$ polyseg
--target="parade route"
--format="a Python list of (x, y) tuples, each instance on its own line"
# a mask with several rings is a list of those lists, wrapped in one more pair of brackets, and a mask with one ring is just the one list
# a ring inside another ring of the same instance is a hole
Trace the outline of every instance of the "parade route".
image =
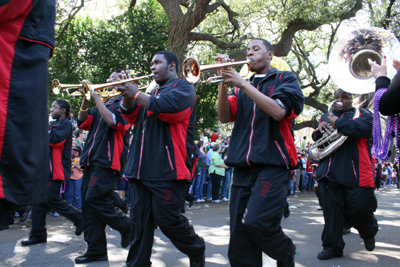
[[(376, 247), (373, 252), (369, 252), (364, 248), (363, 241), (354, 228), (344, 238), (346, 244), (343, 257), (324, 261), (317, 260), (317, 255), (322, 249), (320, 236), (323, 228), (323, 218), (321, 210), (317, 210), (319, 206), (315, 193), (311, 192), (295, 194), (289, 197), (289, 202), (291, 213), (290, 217), (283, 220), (282, 225), (284, 232), (290, 236), (297, 247), (297, 253), (295, 257), (296, 267), (313, 267), (317, 266), (326, 267), (361, 267), (384, 266), (393, 267), (400, 266), (400, 194), (397, 188), (381, 188), (376, 194), (378, 201), (378, 209), (376, 213), (380, 229), (376, 237)], [(61, 217), (47, 217), (48, 242), (26, 247), (20, 246), (21, 240), (28, 238), (31, 222), (19, 223), (10, 226), (10, 230), (0, 231), (0, 266), (54, 266), (59, 267), (74, 266), (74, 259), (85, 252), (86, 246), (83, 236), (75, 236), (73, 232), (72, 223)], [(216, 203), (204, 202), (206, 203), (195, 203), (192, 209), (186, 209), (186, 215), (195, 227), (196, 232), (206, 240), (206, 266), (214, 267), (229, 266), (227, 255), (229, 239), (229, 217), (228, 202)], [(158, 228), (155, 232), (155, 237), (151, 261), (155, 267), (185, 267), (190, 265), (187, 257), (176, 249)], [(107, 227), (108, 252), (109, 262), (93, 262), (76, 266), (125, 266), (128, 249), (120, 248), (120, 233)], [(275, 261), (265, 255), (263, 267), (277, 266)]]

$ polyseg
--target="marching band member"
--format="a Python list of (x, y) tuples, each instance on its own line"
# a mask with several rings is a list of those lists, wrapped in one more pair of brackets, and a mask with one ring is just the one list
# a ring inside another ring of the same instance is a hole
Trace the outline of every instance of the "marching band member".
[[(264, 39), (254, 38), (247, 47), (247, 57), (250, 61), (249, 66), (251, 71), (256, 74), (251, 77), (249, 82), (245, 80), (232, 68), (224, 68), (221, 72), (226, 81), (219, 84), (218, 115), (221, 122), (225, 123), (230, 121), (235, 122), (231, 138), (229, 155), (225, 163), (231, 167), (235, 167), (231, 192), (230, 209), (230, 228), (231, 232), (228, 255), (231, 266), (262, 266), (262, 252), (276, 260), (279, 267), (294, 266), (295, 246), (290, 238), (284, 234), (280, 225), (285, 205), (290, 174), (289, 168), (297, 165), (297, 154), (291, 130), (293, 120), (303, 111), (304, 97), (294, 73), (287, 71), (279, 71), (271, 66), (271, 61), (274, 54), (272, 45)], [(226, 83), (236, 87), (228, 96)], [(216, 56), (217, 63), (221, 62), (227, 55)]]
[[(85, 263), (93, 261), (104, 261), (108, 260), (107, 253), (107, 243), (105, 230), (106, 224), (121, 233), (121, 246), (124, 248), (129, 245), (131, 230), (130, 221), (120, 209), (116, 209), (113, 200), (114, 191), (122, 171), (120, 161), (124, 144), (123, 139), (130, 126), (122, 116), (120, 112), (120, 108), (121, 96), (115, 96), (104, 102), (100, 98), (98, 94), (92, 91), (91, 96), (96, 104), (95, 108), (88, 110), (88, 101), (84, 95), (78, 119), (78, 125), (80, 129), (89, 131), (80, 161), (81, 167), (84, 170), (82, 188), (82, 212), (84, 237), (88, 245), (87, 250), (85, 254), (76, 258), (75, 263)], [(113, 72), (108, 80), (112, 82), (121, 80), (119, 76), (122, 71), (118, 70)]]
[(81, 212), (61, 198), (60, 191), (61, 185), (63, 181), (69, 180), (71, 173), (71, 155), (72, 133), (72, 125), (68, 117), (70, 108), (70, 104), (66, 100), (58, 99), (52, 104), (51, 115), (54, 120), (49, 123), (49, 138), (50, 142), (49, 149), (49, 153), (50, 173), (48, 181), (48, 192), (46, 201), (38, 205), (32, 206), (32, 226), (29, 238), (28, 240), (24, 240), (20, 243), (25, 246), (31, 245), (39, 243), (47, 242), (46, 221), (46, 210), (49, 208), (59, 213), (74, 223), (76, 227), (75, 234), (80, 235), (82, 231), (82, 223)]
[(205, 244), (203, 239), (196, 234), (186, 217), (181, 215), (181, 211), (187, 191), (188, 182), (191, 178), (192, 163), (191, 159), (195, 121), (195, 111), (196, 95), (193, 85), (183, 79), (179, 79), (177, 73), (179, 60), (174, 53), (167, 51), (163, 51), (155, 54), (152, 60), (151, 70), (159, 87), (149, 95), (139, 92), (137, 84), (128, 83), (123, 86), (118, 87), (124, 97), (121, 107), (125, 118), (137, 128), (130, 150), (126, 171), (126, 177), (131, 181), (131, 216), (134, 232), (127, 260), (128, 267), (139, 266), (143, 267), (152, 265), (150, 261), (154, 234), (154, 222), (156, 222), (160, 229), (180, 251), (189, 256), (191, 267), (203, 267), (205, 263)]
[(342, 237), (343, 223), (343, 217), (349, 225), (357, 229), (364, 242), (365, 248), (369, 251), (373, 251), (375, 247), (375, 236), (378, 230), (378, 225), (374, 213), (377, 207), (377, 200), (374, 194), (374, 165), (370, 151), (372, 131), (372, 112), (361, 108), (359, 117), (354, 117), (355, 112), (352, 107), (352, 95), (340, 89), (335, 94), (334, 111), (323, 114), (312, 136), (313, 140), (318, 140), (330, 125), (340, 133), (348, 137), (342, 145), (328, 157), (321, 159), (316, 172), (316, 179), (319, 184), (319, 190), (325, 223), (322, 235), (322, 244), (324, 248), (318, 255), (318, 259), (325, 260), (342, 256), (345, 244)]

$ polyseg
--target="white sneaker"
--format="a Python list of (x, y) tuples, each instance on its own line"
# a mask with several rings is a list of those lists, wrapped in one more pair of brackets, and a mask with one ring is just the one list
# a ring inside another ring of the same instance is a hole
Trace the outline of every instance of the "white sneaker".
[(206, 201), (203, 199), (197, 199), (196, 201), (197, 203), (204, 202)]
[(207, 201), (212, 201), (212, 198), (207, 198)]
[(222, 202), (228, 202), (229, 200), (225, 197), (223, 197), (222, 200)]
[(222, 201), (218, 199), (216, 200), (212, 200), (213, 203), (220, 203)]

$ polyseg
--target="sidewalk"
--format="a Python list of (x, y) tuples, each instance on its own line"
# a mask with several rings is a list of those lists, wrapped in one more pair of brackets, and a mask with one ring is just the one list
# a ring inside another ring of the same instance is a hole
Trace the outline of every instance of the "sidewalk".
[[(385, 188), (376, 193), (378, 200), (378, 209), (376, 213), (380, 229), (376, 238), (376, 248), (372, 253), (365, 250), (363, 243), (356, 230), (352, 229), (352, 232), (344, 237), (346, 244), (343, 257), (324, 261), (317, 260), (317, 255), (322, 249), (320, 236), (323, 228), (323, 222), (322, 211), (318, 210), (318, 202), (314, 192), (300, 193), (289, 197), (289, 202), (291, 213), (289, 218), (283, 220), (282, 225), (284, 232), (292, 238), (297, 247), (298, 254), (295, 258), (297, 267), (339, 267), (345, 267), (400, 266), (400, 193), (394, 188)], [(0, 266), (54, 266), (59, 267), (74, 266), (74, 258), (85, 252), (86, 244), (82, 235), (78, 237), (73, 234), (72, 223), (61, 217), (56, 218), (51, 217), (47, 219), (48, 239), (47, 243), (26, 247), (20, 245), (21, 240), (28, 238), (31, 222), (19, 223), (10, 226), (10, 230), (0, 231)], [(201, 204), (195, 203), (192, 209), (187, 209), (187, 216), (192, 222), (197, 233), (206, 240), (206, 266), (214, 267), (219, 266), (229, 266), (227, 255), (229, 236), (229, 211), (227, 202), (219, 203), (206, 202)], [(168, 239), (157, 229), (153, 248), (152, 261), (154, 267), (185, 267), (189, 266), (188, 258), (174, 247)], [(75, 266), (125, 266), (128, 249), (120, 248), (120, 233), (107, 227), (108, 251), (109, 261), (77, 265)], [(276, 262), (265, 255), (264, 260), (264, 267), (276, 266)]]

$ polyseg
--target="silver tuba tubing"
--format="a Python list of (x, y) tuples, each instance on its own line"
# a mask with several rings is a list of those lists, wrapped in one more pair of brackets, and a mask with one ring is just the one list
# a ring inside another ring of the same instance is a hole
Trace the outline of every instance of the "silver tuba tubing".
[[(316, 161), (319, 161), (329, 156), (334, 152), (345, 142), (348, 137), (339, 133), (339, 132), (330, 125), (330, 128), (323, 133), (322, 137), (313, 144), (310, 149), (310, 158)], [(353, 118), (358, 118), (360, 115), (360, 111), (358, 107), (353, 107), (355, 110)], [(331, 110), (332, 104), (333, 106), (334, 100), (330, 106), (329, 110)]]

